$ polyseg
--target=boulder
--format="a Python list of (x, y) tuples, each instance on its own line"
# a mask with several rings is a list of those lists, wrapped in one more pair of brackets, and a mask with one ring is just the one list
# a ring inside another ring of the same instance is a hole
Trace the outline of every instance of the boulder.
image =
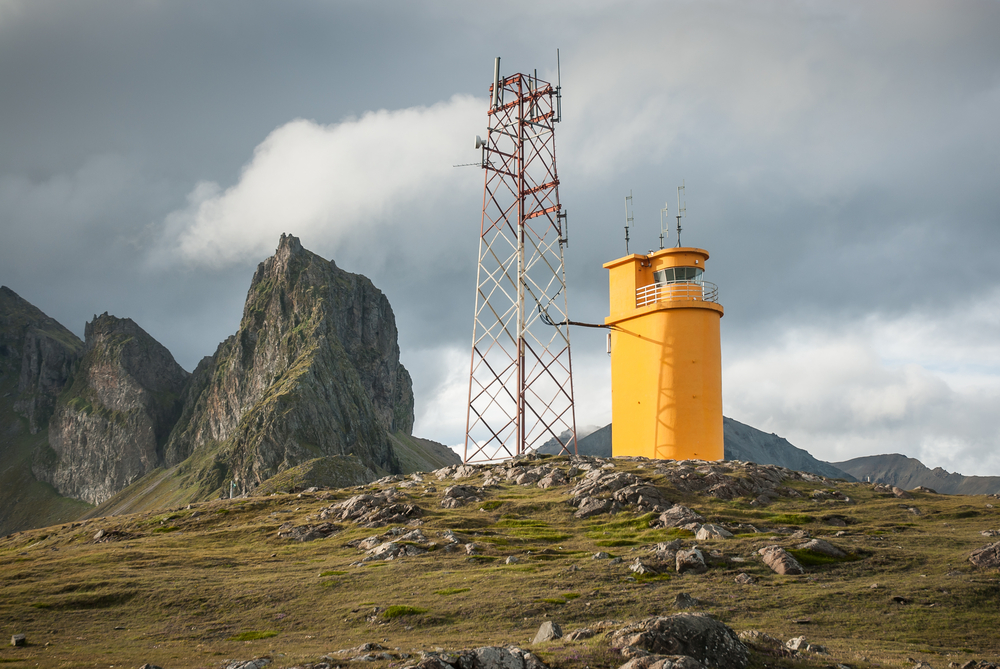
[(679, 609), (695, 608), (701, 605), (701, 601), (685, 593), (678, 593), (675, 597), (673, 607)]
[(603, 499), (592, 497), (587, 497), (581, 500), (578, 511), (573, 515), (577, 518), (583, 519), (598, 515), (609, 513), (615, 513), (620, 511), (621, 507), (615, 500), (609, 499)]
[(10, 645), (16, 647), (21, 647), (26, 646), (26, 634), (14, 634), (11, 639)]
[(790, 554), (782, 548), (775, 545), (762, 548), (758, 551), (766, 565), (776, 573), (782, 575), (796, 575), (803, 574), (804, 570), (800, 563)]
[(628, 647), (640, 649), (648, 653), (672, 656), (687, 656), (693, 658), (709, 669), (745, 669), (749, 663), (749, 652), (733, 631), (725, 625), (704, 614), (694, 613), (682, 613), (674, 615), (653, 617), (612, 632), (610, 639), (613, 647), (623, 648)]
[(571, 641), (576, 641), (589, 639), (596, 636), (596, 632), (590, 628), (582, 628), (565, 635), (564, 639)]
[(721, 526), (712, 524), (706, 524), (701, 526), (696, 534), (696, 540), (703, 541), (713, 539), (723, 539), (733, 537), (733, 534)]
[(752, 585), (756, 583), (756, 579), (752, 576), (745, 573), (741, 573), (736, 576), (734, 580), (737, 584), (744, 585)]
[(689, 572), (698, 574), (707, 571), (707, 566), (705, 562), (704, 557), (700, 550), (696, 546), (686, 550), (679, 550), (676, 555), (675, 562), (677, 572), (682, 573)]
[(1000, 569), (1000, 541), (973, 551), (968, 560), (979, 569)]
[(269, 658), (263, 657), (252, 660), (245, 661), (237, 660), (226, 660), (224, 664), (224, 669), (262, 669), (273, 661)]
[(552, 621), (545, 621), (540, 626), (532, 642), (533, 645), (550, 641), (561, 638), (563, 636), (562, 631), (559, 625)]
[(463, 485), (454, 485), (445, 489), (441, 505), (444, 508), (457, 508), (473, 502), (481, 502), (486, 492), (481, 488)]
[(618, 669), (704, 669), (703, 665), (693, 658), (689, 656), (679, 655), (667, 655), (652, 654), (632, 659)]
[(679, 527), (691, 523), (703, 523), (705, 519), (701, 515), (685, 506), (679, 504), (675, 504), (661, 514), (655, 523), (659, 527), (667, 528), (674, 527)]
[(658, 572), (642, 562), (640, 558), (636, 558), (633, 563), (630, 564), (629, 569), (637, 575), (656, 575)]
[(834, 558), (847, 558), (847, 553), (824, 540), (820, 539), (813, 539), (798, 546), (799, 549), (807, 550)]

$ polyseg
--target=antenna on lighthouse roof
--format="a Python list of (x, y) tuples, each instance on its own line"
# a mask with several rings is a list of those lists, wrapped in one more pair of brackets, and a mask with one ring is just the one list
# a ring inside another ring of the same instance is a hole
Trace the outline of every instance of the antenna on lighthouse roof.
[(669, 220), (668, 203), (665, 203), (665, 207), (660, 210), (661, 216), (660, 239), (660, 249), (664, 249), (664, 237), (669, 235)]
[(682, 185), (677, 188), (678, 200), (677, 227), (677, 247), (681, 247), (681, 233), (682, 229), (681, 224), (681, 220), (682, 216), (686, 215), (686, 197), (683, 206), (681, 203), (682, 199), (682, 195), (685, 190), (684, 180), (682, 178)]
[(628, 255), (629, 232), (634, 223), (633, 216), (630, 210), (632, 203), (632, 192), (630, 189), (630, 194), (625, 197), (625, 216), (626, 214), (625, 230), (626, 255)]

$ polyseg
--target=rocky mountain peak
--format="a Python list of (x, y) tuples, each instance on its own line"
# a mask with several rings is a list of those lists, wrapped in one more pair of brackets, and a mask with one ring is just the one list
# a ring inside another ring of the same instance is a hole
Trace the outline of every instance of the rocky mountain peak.
[(379, 469), (395, 472), (399, 467), (388, 436), (397, 431), (409, 434), (414, 419), (411, 377), (400, 363), (395, 319), (387, 298), (366, 277), (341, 270), (333, 263), (303, 248), (297, 237), (282, 234), (275, 254), (258, 265), (249, 289), (239, 332), (222, 343), (210, 362), (199, 366), (181, 418), (168, 445), (168, 461), (175, 464), (203, 449), (219, 449), (216, 471), (224, 472), (245, 489), (283, 470), (317, 456), (354, 454)]
[(163, 463), (163, 449), (171, 428), (180, 414), (182, 393), (189, 375), (174, 360), (169, 351), (131, 320), (117, 318), (105, 313), (86, 324), (83, 355), (69, 385), (60, 396), (49, 424), (49, 450), (36, 458), (33, 468), (36, 477), (50, 483), (62, 494), (97, 504)]

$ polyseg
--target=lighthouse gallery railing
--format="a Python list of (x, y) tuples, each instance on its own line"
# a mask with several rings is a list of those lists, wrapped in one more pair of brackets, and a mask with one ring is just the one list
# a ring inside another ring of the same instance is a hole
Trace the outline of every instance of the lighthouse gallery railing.
[(661, 302), (676, 301), (702, 301), (718, 303), (718, 287), (713, 283), (705, 281), (700, 283), (684, 281), (680, 282), (670, 282), (656, 283), (641, 287), (636, 292), (636, 308)]

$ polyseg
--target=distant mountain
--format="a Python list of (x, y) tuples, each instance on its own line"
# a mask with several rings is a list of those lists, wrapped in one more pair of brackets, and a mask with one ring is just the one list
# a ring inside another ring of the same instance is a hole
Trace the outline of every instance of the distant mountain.
[[(758, 430), (724, 416), (724, 455), (726, 460), (739, 460), (764, 464), (774, 464), (798, 471), (804, 471), (832, 478), (842, 478), (854, 481), (855, 477), (833, 465), (816, 459), (806, 451), (792, 445), (784, 438)], [(578, 454), (604, 457), (612, 457), (612, 426), (608, 425), (578, 440)], [(560, 451), (554, 440), (539, 448), (537, 452), (554, 454)]]
[(724, 436), (725, 458), (729, 460), (740, 460), (764, 464), (774, 464), (794, 470), (809, 472), (829, 478), (841, 478), (851, 481), (857, 480), (850, 473), (830, 463), (817, 459), (803, 449), (795, 447), (784, 438), (772, 433), (767, 433), (724, 416)]
[(941, 468), (929, 469), (918, 460), (898, 454), (881, 455), (861, 457), (833, 464), (837, 467), (853, 475), (859, 480), (877, 482), (895, 486), (905, 489), (912, 489), (919, 486), (930, 488), (939, 493), (968, 495), (981, 494), (992, 494), (1000, 492), (1000, 477), (980, 476), (966, 476), (956, 473), (951, 473)]

